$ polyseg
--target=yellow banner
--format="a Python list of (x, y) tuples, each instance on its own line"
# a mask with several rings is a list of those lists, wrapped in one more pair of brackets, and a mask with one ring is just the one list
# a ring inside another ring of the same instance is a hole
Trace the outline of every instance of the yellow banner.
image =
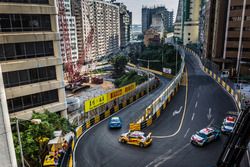
[(86, 101), (85, 102), (85, 112), (89, 112), (89, 111), (94, 109), (107, 103), (110, 101), (111, 101), (128, 93), (136, 89), (136, 82), (132, 83), (123, 87), (116, 89), (106, 94), (101, 95)]
[(111, 92), (107, 93), (107, 98), (108, 102), (113, 100), (126, 94), (136, 89), (136, 83), (134, 83), (136, 82), (132, 83), (123, 87), (116, 89)]
[(102, 105), (103, 105), (108, 102), (107, 98), (107, 94), (103, 94), (103, 95), (98, 96), (89, 100), (85, 101), (85, 112), (87, 112), (96, 108)]

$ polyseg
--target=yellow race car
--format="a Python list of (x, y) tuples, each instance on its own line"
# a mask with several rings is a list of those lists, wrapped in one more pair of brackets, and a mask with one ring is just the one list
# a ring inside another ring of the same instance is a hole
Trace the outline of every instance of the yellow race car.
[(145, 132), (137, 131), (132, 131), (134, 132), (129, 131), (129, 132), (121, 134), (121, 136), (119, 138), (119, 142), (124, 143), (135, 145), (142, 147), (146, 147), (150, 145), (152, 142), (151, 133), (147, 134), (143, 133)]

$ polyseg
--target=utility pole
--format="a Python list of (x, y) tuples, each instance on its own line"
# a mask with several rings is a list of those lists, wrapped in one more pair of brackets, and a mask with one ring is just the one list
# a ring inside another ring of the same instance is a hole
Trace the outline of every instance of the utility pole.
[(16, 119), (16, 126), (17, 130), (18, 140), (20, 148), (20, 153), (21, 157), (22, 167), (25, 167), (24, 163), (24, 159), (22, 147), (21, 138), (19, 128), (19, 121), (20, 120)]
[[(146, 59), (148, 60), (142, 59), (136, 59), (139, 61), (147, 62), (147, 66), (148, 72), (149, 70), (149, 63), (152, 62), (160, 62), (160, 60), (152, 60)], [(147, 87), (147, 93), (149, 96), (149, 82), (148, 82)], [(147, 74), (148, 78), (148, 81), (149, 81), (149, 72)]]

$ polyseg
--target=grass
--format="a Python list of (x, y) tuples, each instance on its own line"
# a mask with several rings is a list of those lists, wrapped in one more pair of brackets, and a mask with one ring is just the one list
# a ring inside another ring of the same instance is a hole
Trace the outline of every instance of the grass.
[(116, 79), (114, 83), (116, 87), (121, 87), (127, 85), (131, 83), (136, 82), (136, 85), (138, 85), (146, 81), (147, 80), (147, 76), (142, 76), (138, 75), (135, 71), (131, 71), (127, 73), (126, 73), (120, 77), (121, 78)]

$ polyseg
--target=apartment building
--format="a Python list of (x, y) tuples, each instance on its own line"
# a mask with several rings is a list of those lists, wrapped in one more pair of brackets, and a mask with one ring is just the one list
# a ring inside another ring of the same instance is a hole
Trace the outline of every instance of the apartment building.
[(175, 25), (175, 37), (178, 37), (179, 39), (184, 45), (194, 43), (198, 43), (199, 35), (199, 22), (200, 12), (201, 0), (180, 0), (179, 3), (177, 14), (177, 17)]
[(122, 3), (113, 3), (118, 6), (119, 6), (120, 20), (120, 47), (122, 48), (126, 47), (129, 43), (131, 34), (132, 18), (132, 12), (131, 12), (127, 10), (127, 6)]
[(90, 0), (83, 2), (80, 0), (75, 0), (75, 3), (73, 3), (73, 15), (76, 16), (77, 35), (78, 43), (78, 53), (84, 52), (83, 51), (86, 46), (86, 41), (89, 35), (90, 30), (92, 25), (94, 29), (93, 39), (90, 50), (88, 54), (85, 58), (85, 62), (95, 61), (107, 55), (118, 52), (120, 47), (120, 21), (119, 6), (102, 0)]
[(11, 118), (16, 117), (22, 119), (29, 119), (31, 116), (33, 111), (38, 112), (42, 112), (45, 110), (58, 113), (67, 118), (65, 95), (63, 77), (63, 63), (60, 54), (58, 19), (57, 16), (56, 0), (24, 0), (20, 1), (14, 0), (1, 0), (0, 5), (0, 63), (2, 74), (0, 82), (4, 84), (6, 99), (3, 103), (7, 103), (8, 111)]
[(154, 15), (161, 15), (163, 20), (164, 28), (164, 30), (169, 32), (173, 31), (173, 11), (169, 11), (163, 6), (151, 7), (143, 6), (142, 9), (142, 29), (143, 33), (151, 27), (152, 23), (152, 19)]
[[(71, 49), (71, 58), (72, 62), (76, 64), (76, 63), (78, 59), (78, 53), (77, 36), (76, 25), (75, 16), (72, 15), (71, 6), (71, 1), (69, 0), (65, 0), (63, 1), (65, 10), (66, 22), (68, 27), (64, 31), (68, 31), (70, 41)], [(66, 49), (63, 38), (63, 28), (60, 24), (60, 20), (63, 18), (58, 17), (59, 21), (60, 39), (61, 53), (62, 59), (63, 57), (63, 62), (67, 62), (67, 58), (65, 52), (65, 47)]]
[[(203, 55), (207, 58), (211, 59), (214, 63), (218, 64), (221, 70), (226, 70), (230, 72), (231, 76), (241, 75), (242, 76), (249, 76), (250, 62), (250, 25), (250, 0), (241, 0), (219, 1), (214, 1), (216, 2), (210, 0), (210, 10), (208, 10), (207, 15), (212, 18), (208, 23), (208, 27), (206, 30), (207, 37), (205, 43), (206, 41), (206, 48), (203, 49)], [(211, 52), (208, 51), (211, 50)]]

